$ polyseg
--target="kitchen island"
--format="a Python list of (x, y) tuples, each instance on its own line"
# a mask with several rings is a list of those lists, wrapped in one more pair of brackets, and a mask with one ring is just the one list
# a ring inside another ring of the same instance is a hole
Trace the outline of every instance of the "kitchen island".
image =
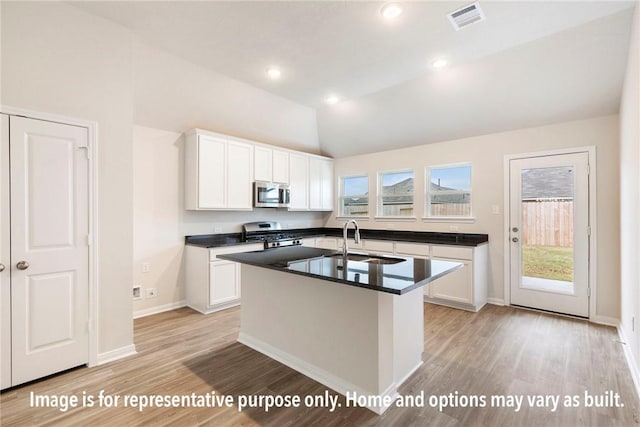
[(365, 396), (370, 403), (365, 406), (380, 414), (392, 404), (399, 386), (421, 365), (424, 346), (423, 317), (423, 286), (462, 267), (462, 263), (405, 257), (386, 257), (352, 254), (347, 258), (332, 250), (296, 246), (260, 251), (222, 255), (218, 257), (242, 264), (241, 276), (242, 292), (240, 342), (347, 396)]

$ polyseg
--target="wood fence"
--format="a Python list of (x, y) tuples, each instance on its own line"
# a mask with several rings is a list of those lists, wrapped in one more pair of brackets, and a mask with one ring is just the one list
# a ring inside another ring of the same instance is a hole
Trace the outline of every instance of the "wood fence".
[(573, 201), (522, 201), (522, 241), (524, 245), (535, 245), (569, 247), (573, 247)]

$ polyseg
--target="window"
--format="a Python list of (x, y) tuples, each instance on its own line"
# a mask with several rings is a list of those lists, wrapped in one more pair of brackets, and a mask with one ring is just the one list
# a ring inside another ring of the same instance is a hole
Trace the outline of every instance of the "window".
[(440, 166), (428, 167), (427, 172), (426, 217), (447, 217), (451, 218), (460, 217), (471, 217), (472, 213), (471, 206), (471, 165), (467, 164), (462, 165)]
[(342, 216), (369, 216), (368, 203), (369, 199), (368, 194), (369, 194), (368, 187), (369, 180), (367, 175), (360, 176), (341, 177), (340, 214)]
[(414, 172), (410, 170), (404, 171), (380, 172), (379, 176), (378, 201), (378, 215), (386, 217), (410, 217), (414, 215), (413, 199), (414, 193)]

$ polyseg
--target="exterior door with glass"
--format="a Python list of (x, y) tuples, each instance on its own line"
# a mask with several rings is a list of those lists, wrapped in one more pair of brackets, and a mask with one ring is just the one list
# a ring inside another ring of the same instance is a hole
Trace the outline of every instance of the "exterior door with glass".
[(510, 160), (509, 204), (510, 272), (510, 304), (584, 317), (589, 317), (589, 156), (587, 152), (514, 159)]

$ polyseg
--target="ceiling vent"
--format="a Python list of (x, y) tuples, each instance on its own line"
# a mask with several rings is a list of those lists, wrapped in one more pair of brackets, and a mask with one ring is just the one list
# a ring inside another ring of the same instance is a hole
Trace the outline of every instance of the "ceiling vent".
[(470, 25), (481, 21), (486, 19), (484, 14), (478, 2), (474, 2), (455, 11), (450, 13), (447, 15), (455, 30), (457, 31)]

